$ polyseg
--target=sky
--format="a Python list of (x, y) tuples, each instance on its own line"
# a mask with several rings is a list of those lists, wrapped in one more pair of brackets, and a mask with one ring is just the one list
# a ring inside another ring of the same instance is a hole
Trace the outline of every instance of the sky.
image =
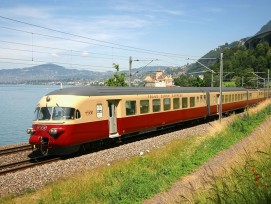
[(271, 6), (271, 0), (207, 0), (203, 1), (197, 0), (136, 0), (132, 1), (124, 0), (78, 0), (74, 1), (60, 0), (0, 0), (0, 69), (24, 68), (41, 64), (52, 63), (60, 65), (67, 68), (82, 69), (93, 71), (113, 71), (113, 64), (120, 64), (120, 70), (129, 70), (129, 57), (132, 57), (132, 69), (147, 66), (181, 66), (194, 61), (190, 59), (198, 59), (211, 50), (228, 43), (256, 34), (260, 28), (271, 20), (270, 10)]

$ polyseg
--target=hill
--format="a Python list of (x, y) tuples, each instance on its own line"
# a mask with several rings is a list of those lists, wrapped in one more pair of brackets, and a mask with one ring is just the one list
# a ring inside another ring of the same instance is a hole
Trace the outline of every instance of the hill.
[[(44, 81), (49, 81), (82, 80), (86, 79), (93, 80), (100, 80), (102, 81), (112, 76), (114, 70), (110, 71), (103, 72), (84, 70), (72, 69), (68, 69), (64, 67), (54, 64), (44, 64), (41, 65), (23, 68), (9, 69), (4, 69), (0, 70), (0, 83), (20, 83)], [(138, 75), (141, 79), (145, 77), (145, 75), (155, 71), (158, 69), (164, 70), (168, 67), (160, 66), (148, 66), (150, 67), (136, 68), (132, 69), (132, 76)], [(126, 73), (126, 76), (128, 76), (128, 71), (120, 71)]]
[[(245, 48), (245, 43), (250, 37), (245, 37), (237, 41), (235, 41), (229, 44), (227, 43), (225, 43), (225, 45), (218, 46), (218, 48), (213, 49), (203, 56), (200, 58), (220, 58), (220, 53), (225, 52), (225, 50), (227, 50), (233, 48)], [(197, 72), (204, 70), (206, 70), (203, 66), (198, 63), (192, 63), (192, 64), (188, 66), (188, 73)], [(264, 33), (271, 30), (271, 19), (268, 23), (261, 27), (261, 29), (253, 36), (256, 36), (262, 33)], [(218, 61), (216, 60), (199, 60), (199, 62), (200, 62), (206, 66), (209, 67), (213, 65)]]
[[(222, 53), (226, 50), (232, 48), (240, 47), (244, 47), (244, 43), (246, 39), (247, 38), (245, 38), (238, 41), (235, 41), (229, 44), (227, 43), (224, 44), (226, 45), (222, 45), (217, 48), (213, 49), (203, 56), (200, 58), (204, 58), (201, 60), (198, 61), (208, 67), (212, 66), (214, 64), (218, 61), (220, 57), (220, 53)], [(188, 70), (187, 72), (189, 73), (202, 71), (206, 71), (206, 70), (203, 66), (198, 63), (193, 63), (188, 66)], [(203, 59), (205, 58), (217, 58), (215, 59)]]
[(47, 80), (50, 81), (55, 80), (76, 79), (80, 78), (87, 79), (97, 79), (110, 76), (113, 72), (103, 72), (105, 73), (85, 70), (72, 69), (68, 69), (58, 65), (52, 64), (42, 64), (44, 65), (40, 65), (31, 67), (16, 69), (4, 69), (0, 70), (0, 83), (12, 83), (14, 82), (19, 83), (29, 81), (43, 81)]

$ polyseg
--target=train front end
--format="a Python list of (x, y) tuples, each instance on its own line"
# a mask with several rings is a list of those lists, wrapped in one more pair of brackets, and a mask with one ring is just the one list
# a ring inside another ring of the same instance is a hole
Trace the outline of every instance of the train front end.
[(29, 142), (33, 147), (34, 150), (40, 151), (42, 155), (55, 154), (67, 154), (78, 150), (79, 147), (72, 141), (71, 137), (78, 121), (81, 116), (79, 110), (75, 108), (76, 104), (69, 96), (65, 96), (47, 95), (42, 98), (37, 105), (35, 109), (33, 122), (32, 123), (32, 128), (27, 129), (27, 133), (30, 134)]

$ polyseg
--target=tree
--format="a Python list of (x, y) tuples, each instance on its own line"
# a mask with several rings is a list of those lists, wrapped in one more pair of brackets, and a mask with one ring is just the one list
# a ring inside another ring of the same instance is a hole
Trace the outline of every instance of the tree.
[(113, 63), (115, 70), (116, 68), (116, 73), (110, 78), (108, 78), (105, 82), (105, 86), (119, 86), (124, 87), (129, 85), (125, 82), (125, 73), (123, 73), (119, 74), (119, 65), (114, 63), (114, 65)]

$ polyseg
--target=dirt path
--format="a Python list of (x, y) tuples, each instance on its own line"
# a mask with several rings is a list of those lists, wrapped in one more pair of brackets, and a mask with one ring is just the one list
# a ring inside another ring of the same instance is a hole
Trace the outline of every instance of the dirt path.
[(191, 174), (182, 178), (180, 181), (175, 182), (171, 188), (167, 192), (163, 192), (158, 194), (152, 198), (144, 202), (145, 204), (164, 203), (194, 203), (193, 201), (192, 192), (196, 192), (204, 187), (208, 187), (208, 180), (210, 179), (210, 175), (213, 176), (220, 176), (224, 175), (229, 172), (230, 169), (237, 165), (241, 165), (245, 158), (246, 154), (254, 154), (258, 150), (264, 151), (270, 148), (271, 140), (271, 135), (270, 131), (271, 127), (271, 117), (270, 117), (256, 128), (254, 132), (250, 135), (234, 145), (228, 149), (221, 152), (218, 155), (211, 159)]

